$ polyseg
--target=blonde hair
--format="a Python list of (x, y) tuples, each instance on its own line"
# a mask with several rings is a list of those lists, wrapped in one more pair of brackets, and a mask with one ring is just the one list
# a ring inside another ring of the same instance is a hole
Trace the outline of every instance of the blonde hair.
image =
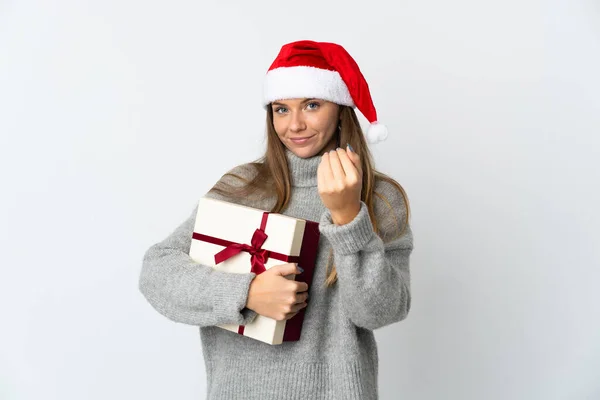
[[(243, 186), (232, 186), (220, 180), (210, 191), (235, 199), (243, 198), (257, 194), (261, 196), (273, 196), (276, 201), (270, 212), (279, 213), (285, 210), (290, 200), (292, 187), (285, 151), (285, 147), (277, 135), (273, 123), (273, 112), (270, 105), (267, 109), (267, 146), (265, 154), (260, 158), (250, 164), (256, 169), (256, 174), (251, 180), (232, 173), (224, 174), (243, 182)], [(398, 226), (405, 226), (397, 236), (402, 235), (408, 226), (410, 210), (408, 199), (405, 190), (397, 181), (375, 169), (373, 159), (357, 117), (353, 109), (347, 106), (340, 106), (340, 128), (338, 132), (338, 143), (350, 144), (361, 160), (363, 175), (363, 184), (361, 194), (361, 200), (366, 204), (375, 233), (379, 233), (377, 221), (374, 209), (374, 197), (380, 198), (392, 211), (392, 206), (386, 197), (375, 191), (377, 181), (385, 181), (392, 185), (402, 194), (406, 206), (404, 222), (396, 221)], [(325, 283), (328, 288), (337, 282), (337, 274), (333, 259), (333, 252), (331, 248), (327, 266), (327, 277)]]

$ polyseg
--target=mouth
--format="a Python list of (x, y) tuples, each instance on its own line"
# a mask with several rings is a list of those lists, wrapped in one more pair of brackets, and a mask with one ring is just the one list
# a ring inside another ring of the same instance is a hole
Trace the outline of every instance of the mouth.
[(290, 138), (291, 141), (295, 144), (303, 144), (307, 142), (315, 136), (316, 135), (311, 135), (313, 136), (309, 136), (298, 138)]

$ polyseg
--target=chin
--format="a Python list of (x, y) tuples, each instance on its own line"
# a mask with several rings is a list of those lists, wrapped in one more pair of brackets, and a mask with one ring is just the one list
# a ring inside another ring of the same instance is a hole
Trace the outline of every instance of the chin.
[(310, 148), (306, 147), (307, 148), (299, 147), (293, 147), (291, 148), (287, 148), (291, 151), (297, 156), (301, 158), (309, 158), (314, 156), (318, 154), (319, 153), (315, 148), (311, 147)]

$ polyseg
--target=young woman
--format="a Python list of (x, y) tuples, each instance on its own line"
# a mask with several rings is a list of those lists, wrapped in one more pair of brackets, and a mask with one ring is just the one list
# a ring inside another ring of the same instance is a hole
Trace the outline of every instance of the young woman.
[[(288, 275), (302, 273), (301, 267), (291, 263), (278, 265), (258, 275), (226, 273), (195, 262), (188, 256), (196, 211), (164, 240), (151, 246), (144, 256), (139, 287), (146, 299), (159, 313), (176, 322), (199, 326), (207, 375), (207, 398), (211, 400), (232, 399), (254, 400), (309, 399), (378, 399), (378, 350), (373, 330), (406, 319), (411, 304), (409, 260), (413, 247), (408, 201), (403, 188), (393, 179), (375, 170), (367, 144), (386, 139), (385, 126), (379, 124), (366, 82), (355, 62), (342, 46), (331, 43), (300, 41), (284, 45), (266, 75), (264, 104), (267, 116), (267, 147), (265, 155), (257, 161), (235, 167), (221, 178), (205, 196), (319, 222), (321, 235), (312, 286), (284, 278)], [(289, 319), (305, 306), (306, 310), (300, 341), (271, 345), (216, 327), (220, 324), (248, 324), (259, 314), (280, 320)], [(366, 136), (361, 130), (354, 108), (358, 108), (371, 124)]]

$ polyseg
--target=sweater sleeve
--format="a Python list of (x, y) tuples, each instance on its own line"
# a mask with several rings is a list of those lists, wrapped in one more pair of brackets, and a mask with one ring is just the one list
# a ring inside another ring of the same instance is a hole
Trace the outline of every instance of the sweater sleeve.
[(329, 210), (324, 211), (320, 221), (320, 231), (332, 245), (343, 309), (355, 325), (367, 329), (374, 330), (405, 319), (409, 312), (411, 303), (410, 280), (410, 257), (413, 247), (413, 238), (410, 226), (404, 223), (406, 212), (404, 198), (392, 185), (387, 183), (381, 185), (381, 192), (387, 200), (375, 205), (375, 215), (382, 216), (378, 219), (380, 234), (374, 232), (366, 204), (361, 201), (361, 208), (355, 219), (348, 223), (340, 226), (333, 224)]
[[(224, 324), (232, 324), (245, 325), (253, 321), (257, 314), (246, 307), (250, 283), (256, 275), (252, 273), (239, 274), (219, 271), (209, 266), (202, 265), (194, 261), (189, 255), (197, 208), (197, 204), (190, 216), (168, 236), (161, 241), (151, 246), (144, 254), (139, 282), (139, 289), (151, 306), (164, 316), (176, 322), (199, 326), (210, 326)], [(207, 197), (218, 197), (208, 194)]]

